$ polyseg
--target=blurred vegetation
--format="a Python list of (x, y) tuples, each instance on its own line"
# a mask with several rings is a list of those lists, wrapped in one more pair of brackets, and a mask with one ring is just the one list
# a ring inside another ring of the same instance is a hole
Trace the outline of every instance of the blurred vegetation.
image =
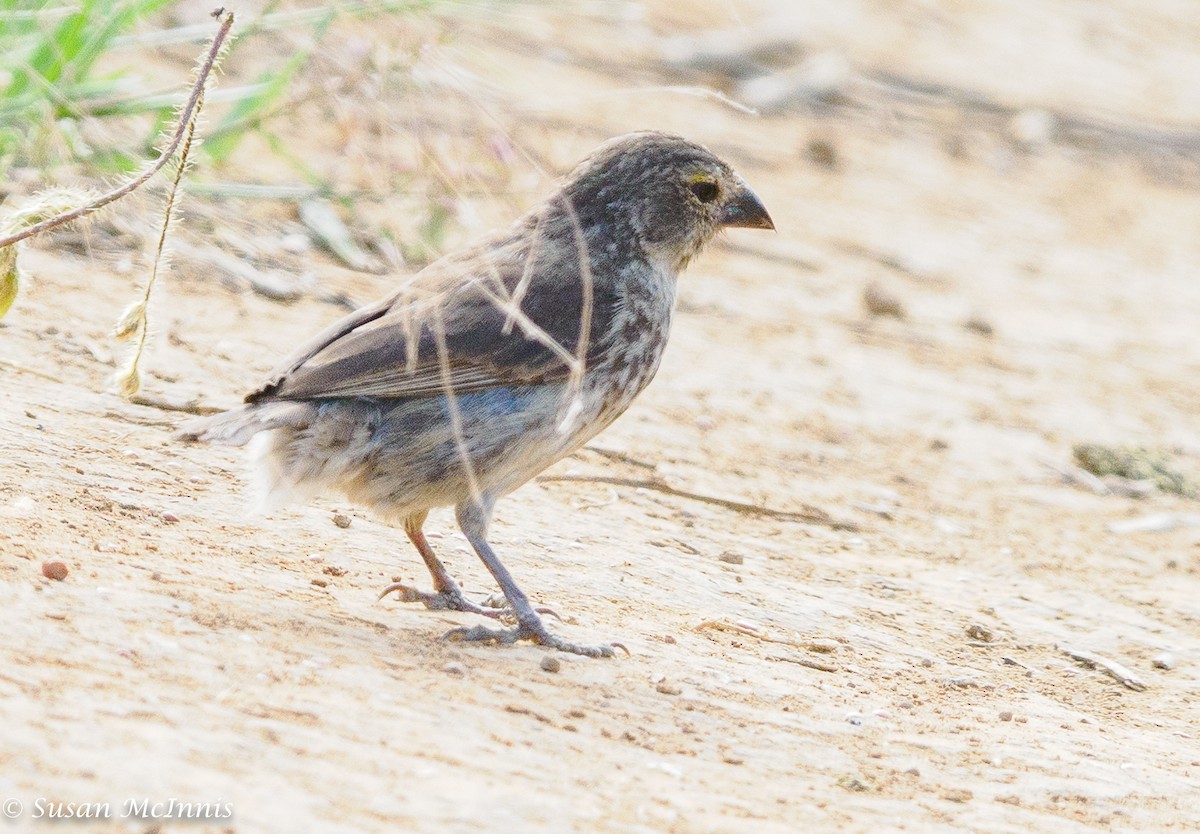
[[(216, 26), (196, 0), (0, 0), (0, 237), (43, 219), (45, 206), (80, 207), (89, 201), (84, 189), (99, 179), (127, 183), (159, 156), (165, 137), (176, 128), (189, 83), (185, 65), (213, 36)], [(237, 17), (230, 51), (241, 49), (248, 61), (205, 95), (207, 119), (199, 132), (198, 154), (211, 163), (229, 159), (247, 136), (255, 134), (264, 148), (283, 161), (305, 183), (194, 182), (197, 191), (217, 200), (242, 196), (301, 202), (315, 198), (331, 201), (352, 216), (358, 211), (349, 194), (355, 186), (337, 186), (292, 147), (290, 109), (308, 88), (295, 84), (302, 71), (319, 78), (343, 66), (332, 25), (347, 18), (427, 17), (425, 28), (412, 26), (413, 36), (398, 48), (393, 44), (381, 52), (385, 85), (392, 94), (405, 95), (414, 88), (407, 74), (424, 44), (455, 28), (444, 20), (480, 16), (522, 5), (512, 0), (335, 0), (315, 5), (309, 0), (267, 0)], [(447, 232), (455, 226), (456, 187), (443, 181), (444, 175), (425, 175), (409, 202), (416, 225), (401, 232), (359, 219), (354, 228), (370, 230), (364, 237), (390, 245), (388, 262), (419, 266), (441, 253)], [(0, 250), (0, 318), (16, 297), (20, 277), (15, 246)], [(405, 189), (395, 180), (419, 176), (400, 165), (384, 188), (390, 196)], [(17, 213), (2, 204), (20, 194), (10, 205), (25, 207)], [(309, 230), (320, 243), (322, 229)]]
[(1128, 480), (1145, 482), (1151, 484), (1160, 491), (1188, 498), (1200, 498), (1200, 485), (1176, 469), (1170, 455), (1163, 450), (1137, 446), (1114, 446), (1080, 443), (1073, 447), (1073, 455), (1076, 463), (1086, 471), (1099, 477), (1113, 476)]
[[(164, 89), (150, 89), (134, 69), (112, 69), (126, 52), (134, 63), (138, 48), (186, 43), (201, 44), (212, 34), (212, 24), (168, 25), (166, 11), (191, 0), (0, 0), (0, 178), (6, 178), (15, 165), (45, 169), (64, 162), (81, 162), (97, 173), (129, 173), (152, 154), (163, 128), (174, 124), (175, 110), (182, 102), (185, 78), (172, 78)], [(314, 45), (280, 59), (251, 83), (217, 90), (208, 103), (227, 102), (228, 110), (205, 130), (204, 155), (218, 161), (229, 156), (248, 132), (261, 129), (264, 120), (281, 109), (293, 78), (309, 62)], [(276, 1), (252, 19), (239, 19), (237, 33), (244, 39), (255, 32), (292, 28), (308, 29), (307, 44), (319, 45), (329, 24), (339, 16), (422, 11), (435, 5), (436, 0), (350, 0), (313, 8), (285, 9)], [(140, 114), (154, 116), (149, 129), (134, 147), (93, 147), (85, 137), (84, 120), (127, 117)]]
[(5, 174), (14, 163), (40, 164), (63, 153), (77, 159), (93, 156), (77, 130), (77, 120), (93, 111), (98, 102), (114, 100), (127, 90), (122, 76), (96, 70), (99, 58), (112, 49), (117, 38), (129, 32), (141, 20), (168, 5), (173, 0), (84, 0), (72, 3), (52, 2), (31, 3), (27, 0), (0, 0), (0, 174)]

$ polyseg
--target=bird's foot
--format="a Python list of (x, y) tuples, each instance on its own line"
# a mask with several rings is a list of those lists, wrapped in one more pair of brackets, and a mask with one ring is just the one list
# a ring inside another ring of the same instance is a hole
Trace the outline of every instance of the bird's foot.
[[(377, 600), (381, 600), (393, 592), (399, 592), (399, 601), (408, 603), (419, 602), (429, 609), (443, 611), (447, 610), (462, 611), (500, 620), (514, 621), (516, 617), (511, 609), (505, 605), (492, 605), (493, 598), (488, 598), (483, 605), (474, 602), (466, 597), (461, 588), (456, 584), (440, 591), (428, 592), (397, 582), (384, 588)], [(560, 616), (548, 607), (537, 607), (535, 611), (548, 614), (561, 620)]]
[(457, 642), (478, 642), (502, 644), (509, 644), (524, 640), (529, 640), (543, 646), (565, 652), (590, 657), (613, 657), (617, 647), (629, 654), (628, 649), (620, 643), (594, 646), (571, 643), (550, 632), (538, 618), (528, 622), (521, 622), (513, 629), (494, 629), (483, 626), (454, 629), (444, 634), (442, 640)]

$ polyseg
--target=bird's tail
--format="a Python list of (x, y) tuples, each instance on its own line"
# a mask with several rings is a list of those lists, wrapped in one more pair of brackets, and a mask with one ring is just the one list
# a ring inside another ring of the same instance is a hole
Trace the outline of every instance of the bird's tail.
[(221, 413), (187, 422), (173, 435), (180, 440), (206, 442), (221, 445), (244, 447), (253, 437), (261, 432), (282, 428), (301, 428), (310, 420), (311, 404), (298, 402), (272, 402), (263, 404), (249, 404)]
[(269, 402), (244, 405), (236, 409), (187, 422), (175, 434), (176, 439), (234, 446), (249, 446), (251, 508), (260, 513), (267, 512), (292, 501), (309, 497), (322, 489), (326, 482), (311, 477), (303, 468), (297, 466), (291, 447), (297, 437), (302, 436), (310, 426), (315, 416), (315, 405), (305, 402)]

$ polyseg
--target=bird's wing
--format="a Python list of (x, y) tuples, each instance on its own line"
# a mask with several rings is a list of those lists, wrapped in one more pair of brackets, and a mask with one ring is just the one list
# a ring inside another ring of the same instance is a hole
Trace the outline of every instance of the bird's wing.
[[(349, 314), (296, 351), (270, 378), (269, 382), (246, 398), (248, 402), (356, 397), (403, 398), (434, 396), (449, 390), (459, 393), (503, 386), (535, 384), (568, 378), (574, 361), (585, 306), (593, 308), (589, 323), (592, 344), (614, 310), (614, 298), (595, 287), (586, 288), (578, 266), (568, 259), (542, 256), (531, 270), (519, 239), (506, 245), (482, 246), (465, 255), (432, 265), (393, 296)], [(519, 298), (519, 314), (514, 315), (514, 292)]]

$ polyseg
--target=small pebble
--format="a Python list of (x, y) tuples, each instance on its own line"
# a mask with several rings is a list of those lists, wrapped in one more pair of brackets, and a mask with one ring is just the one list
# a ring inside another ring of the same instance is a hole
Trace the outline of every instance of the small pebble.
[(864, 289), (862, 300), (869, 315), (876, 317), (890, 317), (902, 320), (907, 316), (903, 303), (897, 296), (887, 290), (880, 284), (873, 282)]
[(556, 657), (552, 655), (545, 655), (540, 662), (540, 668), (544, 671), (551, 673), (558, 673), (561, 669), (561, 661)]
[(949, 801), (961, 803), (969, 801), (973, 798), (973, 791), (962, 789), (951, 789), (944, 792), (941, 798)]
[(963, 323), (964, 328), (980, 335), (990, 337), (994, 335), (994, 326), (987, 320), (978, 315), (973, 315)]
[(682, 690), (679, 685), (666, 680), (662, 680), (655, 686), (658, 693), (674, 696), (681, 694)]
[(1013, 717), (1013, 712), (1006, 710), (999, 713), (999, 717), (1000, 721), (1005, 722), (1012, 721)]
[(921, 667), (930, 668), (933, 666), (933, 661), (928, 658), (923, 658), (920, 662)]
[(862, 725), (864, 719), (862, 715), (858, 713), (851, 713), (846, 716), (847, 722), (854, 726), (858, 726)]
[(1174, 668), (1176, 664), (1175, 656), (1168, 652), (1164, 652), (1155, 656), (1152, 660), (1152, 665), (1156, 668), (1166, 670), (1170, 670)]
[(1052, 143), (1059, 131), (1058, 119), (1051, 111), (1030, 107), (1015, 114), (1008, 123), (1008, 131), (1012, 139), (1025, 150), (1037, 150)]
[(741, 554), (730, 551), (725, 551), (718, 557), (719, 561), (730, 564), (739, 565), (744, 564), (744, 558)]
[(835, 170), (839, 164), (839, 156), (836, 146), (828, 140), (821, 138), (814, 138), (809, 141), (805, 148), (805, 154), (811, 162), (820, 167), (829, 170)]
[(837, 784), (847, 790), (855, 792), (872, 792), (875, 788), (874, 784), (864, 777), (852, 774), (845, 774), (837, 780)]
[(441, 670), (446, 674), (456, 677), (463, 677), (466, 673), (466, 668), (461, 664), (456, 662), (452, 662), (445, 665)]
[(328, 581), (322, 578), (313, 578), (310, 583), (321, 588), (327, 587)]
[(343, 529), (348, 528), (351, 524), (351, 517), (342, 513), (337, 513), (332, 516), (333, 523), (338, 527)]
[(62, 561), (55, 560), (43, 562), (42, 567), (42, 574), (47, 578), (57, 581), (61, 581), (65, 579), (69, 572), (68, 566)]
[(279, 242), (280, 246), (283, 250), (292, 254), (303, 254), (310, 250), (310, 243), (309, 239), (306, 235), (299, 233), (291, 233), (283, 236)]
[(178, 516), (172, 512), (168, 511), (161, 512), (161, 518), (163, 522), (168, 523), (176, 523), (180, 520)]
[(973, 639), (983, 642), (989, 643), (994, 641), (995, 635), (991, 629), (981, 624), (971, 624), (966, 630), (967, 635)]

